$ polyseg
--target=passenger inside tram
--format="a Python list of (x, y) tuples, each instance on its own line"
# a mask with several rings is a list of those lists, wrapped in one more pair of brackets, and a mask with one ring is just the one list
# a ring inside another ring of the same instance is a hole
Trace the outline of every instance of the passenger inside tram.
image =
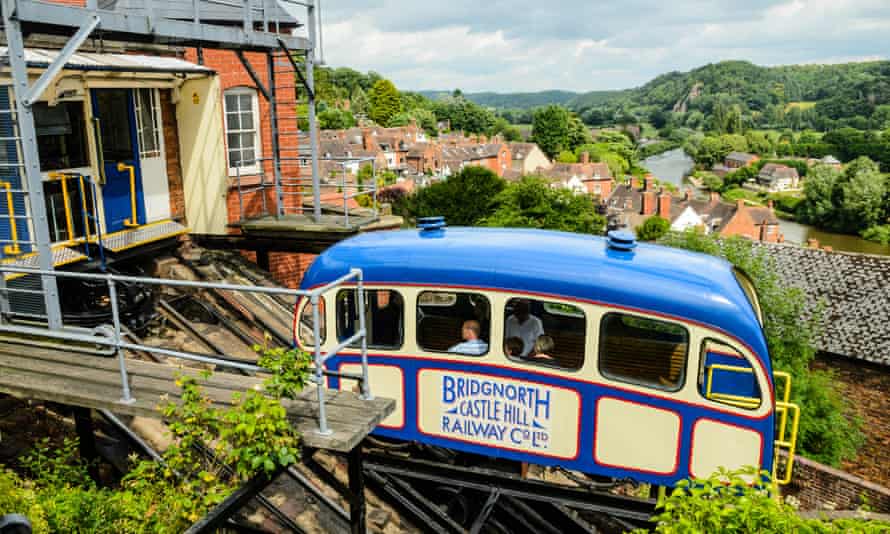
[(515, 299), (512, 301), (513, 307), (513, 313), (506, 319), (505, 326), (505, 338), (517, 337), (521, 339), (523, 343), (522, 356), (529, 356), (533, 352), (535, 343), (540, 335), (545, 334), (542, 322), (539, 318), (530, 313), (530, 304), (528, 300), (522, 299)]
[(488, 350), (488, 344), (480, 338), (481, 331), (481, 327), (479, 322), (475, 320), (468, 320), (463, 322), (461, 334), (463, 341), (451, 347), (447, 352), (472, 355), (480, 355), (485, 354)]

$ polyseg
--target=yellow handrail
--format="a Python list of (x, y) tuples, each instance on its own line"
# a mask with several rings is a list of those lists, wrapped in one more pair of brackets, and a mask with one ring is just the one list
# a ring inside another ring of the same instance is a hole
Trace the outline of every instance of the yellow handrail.
[(63, 201), (65, 209), (66, 226), (67, 230), (68, 240), (74, 239), (74, 230), (72, 213), (72, 209), (70, 205), (70, 199), (67, 186), (68, 175), (64, 173), (51, 172), (46, 175), (52, 180), (60, 180), (63, 197)]
[(740, 396), (721, 393), (715, 393), (712, 391), (713, 377), (714, 370), (721, 370), (738, 373), (753, 374), (753, 369), (744, 367), (733, 366), (721, 364), (711, 364), (708, 368), (706, 391), (705, 397), (710, 400), (720, 401), (735, 406), (748, 409), (755, 409), (760, 406), (761, 398)]
[(15, 216), (15, 210), (11, 183), (6, 181), (0, 181), (0, 186), (6, 190), (6, 197), (8, 205), (8, 214), (10, 221), (10, 232), (12, 243), (5, 246), (3, 248), (4, 253), (12, 256), (21, 254), (21, 249), (18, 244), (17, 222)]
[[(779, 379), (784, 381), (784, 387), (782, 393), (782, 400), (776, 402), (776, 410), (780, 415), (778, 435), (775, 441), (775, 456), (773, 468), (773, 479), (777, 485), (787, 485), (791, 481), (799, 427), (800, 409), (798, 405), (790, 402), (791, 382), (791, 376), (788, 372), (774, 371), (774, 383), (778, 386)], [(778, 454), (781, 448), (788, 450), (788, 458), (783, 476), (779, 479), (778, 472)], [(790, 433), (786, 439), (786, 433), (789, 411), (792, 415)]]
[[(94, 216), (96, 215), (90, 213), (86, 199), (86, 190), (84, 182), (84, 177), (81, 173), (79, 176), (78, 174), (79, 182), (79, 188), (81, 200), (82, 208), (82, 213)], [(91, 241), (90, 223), (88, 216), (84, 222), (84, 226), (85, 238), (88, 243)]]
[(135, 168), (133, 165), (129, 165), (122, 163), (118, 163), (117, 168), (119, 172), (129, 171), (130, 181), (130, 192), (131, 202), (132, 218), (124, 220), (124, 225), (127, 227), (138, 227), (137, 202), (136, 182), (135, 175)]

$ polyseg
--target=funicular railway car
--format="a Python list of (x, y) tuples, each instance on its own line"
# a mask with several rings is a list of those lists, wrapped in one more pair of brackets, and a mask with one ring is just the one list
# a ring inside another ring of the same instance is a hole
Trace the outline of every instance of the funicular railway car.
[[(687, 477), (706, 477), (721, 467), (733, 469), (749, 466), (772, 470), (780, 447), (793, 454), (797, 409), (786, 401), (791, 379), (772, 372), (759, 306), (751, 281), (725, 261), (709, 256), (633, 241), (632, 234), (612, 233), (609, 238), (538, 230), (447, 228), (442, 221), (425, 221), (422, 229), (364, 234), (337, 244), (318, 257), (303, 279), (303, 290), (323, 285), (358, 267), (364, 271), (366, 294), (365, 318), (372, 393), (397, 399), (397, 409), (374, 431), (377, 435), (522, 462), (556, 466), (600, 476), (626, 478), (667, 486)], [(360, 328), (355, 291), (342, 290), (327, 295), (320, 303), (319, 333), (325, 350), (333, 350)], [(297, 344), (311, 346), (311, 303), (300, 302), (295, 317)], [(350, 347), (328, 360), (328, 370), (358, 373), (360, 349)], [(329, 377), (329, 388), (353, 388), (355, 382)], [(791, 476), (788, 462), (777, 478)], [(777, 402), (777, 378), (782, 399)]]

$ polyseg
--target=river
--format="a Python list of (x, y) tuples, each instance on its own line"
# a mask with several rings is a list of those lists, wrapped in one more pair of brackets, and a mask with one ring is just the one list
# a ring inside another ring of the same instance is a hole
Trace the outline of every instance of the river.
[(685, 152), (682, 148), (677, 148), (649, 157), (642, 161), (642, 166), (649, 170), (657, 179), (674, 184), (679, 188), (683, 185), (683, 179), (694, 167), (694, 161)]
[[(883, 255), (890, 255), (890, 245), (883, 245), (865, 240), (857, 236), (827, 232), (811, 226), (780, 219), (780, 226), (787, 242), (806, 244), (809, 238), (818, 240), (821, 246), (831, 246), (834, 250)], [(653, 156), (642, 161), (642, 166), (651, 171), (654, 176), (660, 180), (672, 183), (682, 189), (684, 177), (694, 168), (694, 162), (681, 147)]]

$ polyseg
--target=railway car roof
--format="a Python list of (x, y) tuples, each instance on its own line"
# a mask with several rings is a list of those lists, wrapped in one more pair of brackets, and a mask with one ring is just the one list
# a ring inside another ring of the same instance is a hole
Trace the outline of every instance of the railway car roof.
[(365, 233), (337, 244), (319, 256), (304, 277), (302, 288), (314, 287), (332, 281), (354, 267), (362, 268), (367, 283), (383, 283), (442, 286), (463, 286), (555, 295), (598, 302), (686, 319), (714, 326), (739, 338), (767, 360), (763, 334), (750, 303), (736, 280), (729, 263), (719, 258), (674, 248), (642, 243), (632, 252), (613, 250), (603, 237), (543, 230), (451, 227), (440, 230), (409, 230)]

